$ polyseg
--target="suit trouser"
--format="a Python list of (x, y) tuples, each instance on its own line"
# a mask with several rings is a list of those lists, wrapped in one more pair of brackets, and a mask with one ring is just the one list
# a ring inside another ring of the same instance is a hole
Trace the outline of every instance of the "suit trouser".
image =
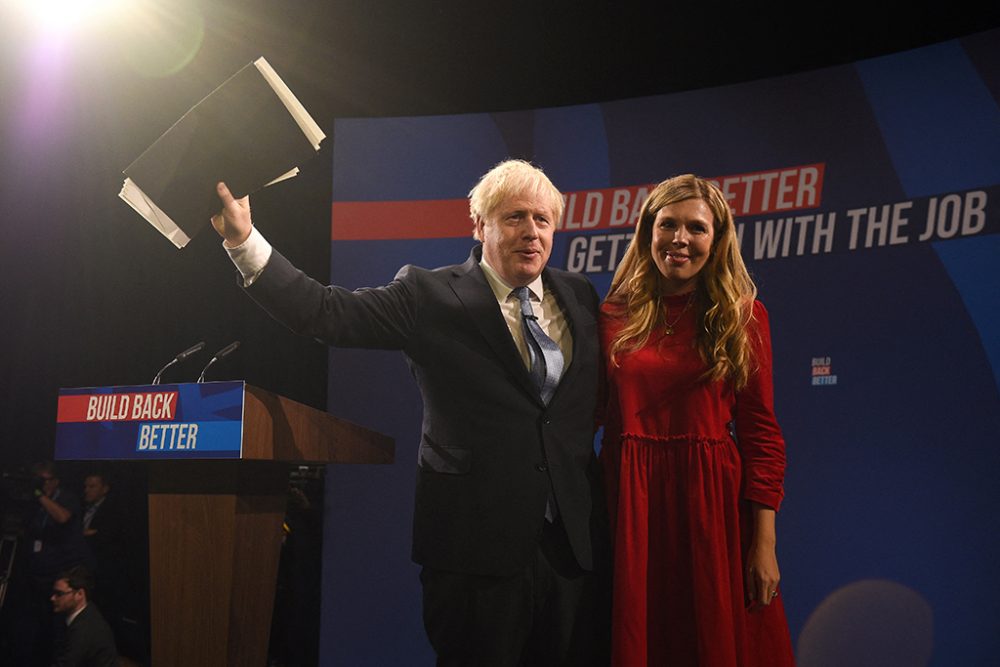
[(456, 573), (424, 567), (420, 576), (423, 587), (423, 610), (425, 629), (436, 654), (438, 667), (537, 667), (608, 665), (610, 608), (607, 582), (600, 575), (579, 568), (559, 518), (555, 523), (544, 522), (535, 554), (523, 571), (510, 576), (491, 576)]

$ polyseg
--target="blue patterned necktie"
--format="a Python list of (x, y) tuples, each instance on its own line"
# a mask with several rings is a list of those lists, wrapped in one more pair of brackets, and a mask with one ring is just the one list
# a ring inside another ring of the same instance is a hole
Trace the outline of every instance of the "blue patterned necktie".
[(564, 366), (564, 358), (558, 345), (543, 331), (534, 314), (529, 299), (529, 288), (520, 286), (511, 292), (519, 299), (522, 318), (522, 326), (525, 342), (529, 351), (530, 373), (538, 388), (543, 402), (548, 404), (558, 385)]

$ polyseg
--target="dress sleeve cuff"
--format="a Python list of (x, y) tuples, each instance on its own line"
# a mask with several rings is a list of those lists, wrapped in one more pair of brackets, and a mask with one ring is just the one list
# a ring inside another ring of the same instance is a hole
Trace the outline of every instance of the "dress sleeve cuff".
[(775, 491), (759, 489), (748, 489), (743, 495), (744, 499), (748, 501), (757, 503), (774, 510), (775, 512), (779, 511), (781, 503), (783, 499), (783, 490)]
[(250, 287), (267, 265), (272, 253), (272, 247), (254, 226), (247, 239), (241, 244), (231, 248), (222, 243), (229, 256), (243, 277), (243, 287)]

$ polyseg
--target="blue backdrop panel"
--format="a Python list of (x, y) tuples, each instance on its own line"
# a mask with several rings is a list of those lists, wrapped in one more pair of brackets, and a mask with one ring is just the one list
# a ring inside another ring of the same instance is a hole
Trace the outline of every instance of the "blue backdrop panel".
[[(779, 558), (789, 619), (800, 665), (990, 664), (1000, 652), (1000, 573), (997, 569), (1000, 444), (1000, 280), (995, 267), (1000, 251), (1000, 30), (919, 50), (835, 68), (733, 86), (601, 104), (497, 114), (337, 121), (334, 157), (334, 202), (410, 202), (463, 199), (483, 171), (508, 156), (533, 159), (579, 204), (588, 193), (644, 186), (683, 172), (770, 187), (773, 206), (739, 216), (743, 252), (772, 316), (777, 411), (789, 448), (786, 500), (779, 518)], [(421, 625), (418, 568), (409, 561), (412, 499), (422, 406), (400, 353), (336, 350), (330, 353), (329, 398), (331, 412), (387, 433), (397, 439), (397, 462), (391, 466), (335, 466), (329, 471), (321, 654), (328, 665), (434, 664)], [(469, 221), (462, 216), (450, 238), (334, 241), (330, 279), (348, 287), (384, 284), (407, 262), (429, 267), (462, 262), (472, 246)], [(630, 226), (610, 227), (606, 218), (595, 227), (557, 232), (551, 265), (585, 272), (603, 294), (625, 246)], [(782, 207), (780, 174), (805, 164), (823, 167), (815, 201), (800, 207)]]

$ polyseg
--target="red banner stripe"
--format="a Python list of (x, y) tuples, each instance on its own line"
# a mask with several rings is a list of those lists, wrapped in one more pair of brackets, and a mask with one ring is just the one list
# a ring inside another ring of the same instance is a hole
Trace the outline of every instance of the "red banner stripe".
[[(331, 240), (396, 240), (469, 237), (473, 230), (466, 199), (443, 200), (332, 202)], [(817, 163), (720, 177), (708, 179), (720, 188), (737, 217), (787, 213), (792, 211), (820, 208), (826, 164)], [(633, 228), (641, 207), (654, 184), (648, 184), (572, 192), (564, 194), (564, 212), (556, 227), (557, 232)]]
[(450, 200), (386, 201), (364, 202), (334, 202), (332, 206), (332, 220), (331, 239), (336, 240), (391, 240), (471, 237), (473, 229), (468, 207), (468, 201), (464, 199)]
[(57, 419), (57, 423), (80, 422), (87, 421), (86, 417), (90, 395), (73, 395), (71, 396), (60, 396), (58, 400)]

